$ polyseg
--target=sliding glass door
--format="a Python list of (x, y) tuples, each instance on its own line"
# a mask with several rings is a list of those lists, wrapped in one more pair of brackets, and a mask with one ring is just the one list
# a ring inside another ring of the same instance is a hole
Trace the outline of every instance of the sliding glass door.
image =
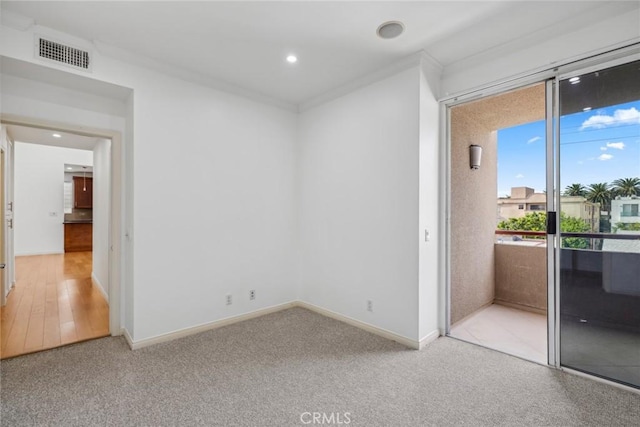
[[(640, 46), (633, 50), (635, 56), (599, 67), (595, 57), (590, 68), (574, 72), (576, 63), (550, 72), (518, 88), (509, 87), (466, 102), (456, 98), (448, 108), (449, 127), (450, 217), (448, 225), (449, 244), (448, 335), (551, 366), (568, 368), (640, 388), (640, 61)], [(482, 167), (469, 164), (470, 149), (479, 145), (483, 148)]]
[(563, 366), (640, 388), (640, 60), (558, 79), (558, 108), (556, 136), (559, 150), (556, 199), (560, 228), (556, 249), (559, 253), (558, 299), (556, 319), (559, 325), (559, 362)]

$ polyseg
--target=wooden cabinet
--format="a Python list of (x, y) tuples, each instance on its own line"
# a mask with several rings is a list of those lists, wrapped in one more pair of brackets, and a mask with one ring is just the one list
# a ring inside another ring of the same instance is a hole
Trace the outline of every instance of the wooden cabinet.
[(74, 188), (74, 208), (83, 209), (92, 209), (93, 205), (93, 189), (92, 178), (87, 177), (87, 178), (79, 176), (73, 176)]
[(64, 223), (64, 248), (65, 252), (92, 251), (92, 223)]

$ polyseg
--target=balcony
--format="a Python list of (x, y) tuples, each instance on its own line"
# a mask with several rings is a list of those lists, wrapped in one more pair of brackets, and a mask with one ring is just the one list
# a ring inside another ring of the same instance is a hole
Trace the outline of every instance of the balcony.
[[(580, 243), (585, 249), (562, 247), (560, 258), (561, 313), (560, 320), (563, 364), (578, 369), (597, 371), (608, 350), (597, 343), (611, 342), (610, 348), (618, 348), (620, 353), (639, 346), (628, 343), (640, 343), (640, 264), (640, 234), (624, 234), (562, 233), (563, 245)], [(494, 269), (494, 293), (491, 301), (452, 325), (451, 335), (458, 338), (544, 364), (547, 360), (547, 249), (546, 232), (509, 231), (497, 230), (495, 236), (493, 259)], [(612, 377), (629, 378), (628, 367), (603, 366), (602, 370)], [(640, 381), (640, 370), (637, 377), (632, 377), (632, 383)]]
[(528, 232), (497, 230), (494, 246), (494, 264), (493, 297), (490, 303), (484, 306), (452, 325), (451, 335), (458, 338), (543, 364), (547, 364), (547, 321), (546, 317), (547, 297), (547, 271), (546, 232)]

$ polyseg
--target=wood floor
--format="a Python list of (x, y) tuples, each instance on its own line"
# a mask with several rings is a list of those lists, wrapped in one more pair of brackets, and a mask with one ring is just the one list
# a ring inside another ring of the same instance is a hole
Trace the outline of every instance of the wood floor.
[(71, 252), (64, 254), (16, 257), (15, 265), (16, 275), (16, 285), (7, 298), (7, 305), (0, 309), (0, 329), (1, 337), (0, 358), (4, 359), (15, 356), (109, 335), (108, 305), (101, 293), (92, 283), (91, 277), (92, 265), (92, 252)]

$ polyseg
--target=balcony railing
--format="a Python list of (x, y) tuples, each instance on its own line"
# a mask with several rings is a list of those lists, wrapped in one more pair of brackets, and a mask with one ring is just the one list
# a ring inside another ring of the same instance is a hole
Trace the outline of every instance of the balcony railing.
[(547, 233), (543, 231), (534, 231), (512, 230), (495, 230), (495, 234), (498, 235), (525, 236), (529, 236), (546, 237)]
[[(575, 277), (583, 277), (579, 274), (597, 278), (605, 295), (612, 294), (634, 295), (640, 297), (637, 281), (629, 280), (629, 277), (640, 277), (640, 234), (586, 233), (562, 232), (561, 236), (561, 246), (560, 269), (564, 271), (577, 272)], [(496, 230), (495, 234), (499, 239), (495, 245), (495, 301), (524, 309), (542, 312), (546, 311), (547, 279), (547, 244), (546, 231)], [(517, 236), (522, 238), (515, 241), (501, 240), (509, 236)], [(573, 275), (565, 276), (565, 280), (569, 280)]]
[[(547, 257), (547, 249), (546, 232), (539, 231), (495, 230), (498, 240), (495, 245), (495, 256), (494, 261), (495, 269), (494, 302), (510, 305), (514, 307), (544, 313), (546, 309), (547, 279), (546, 267)], [(515, 241), (511, 240), (512, 237), (517, 239)]]

